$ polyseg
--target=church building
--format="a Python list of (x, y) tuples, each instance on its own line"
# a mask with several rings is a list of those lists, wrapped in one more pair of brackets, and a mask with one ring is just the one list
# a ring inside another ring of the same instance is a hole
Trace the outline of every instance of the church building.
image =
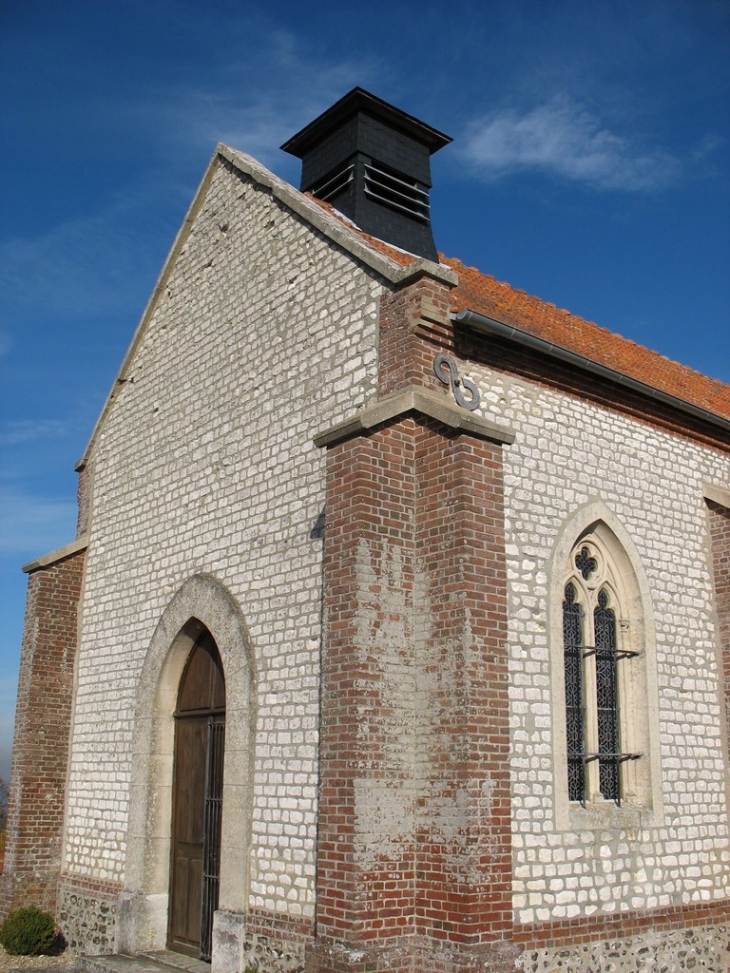
[(730, 388), (437, 252), (429, 216), (430, 159), (450, 138), (357, 87), (282, 146), (303, 161), (300, 191), (238, 151), (219, 144), (170, 253), (79, 465), (79, 519), (75, 540), (27, 565), (28, 600), (22, 649), (5, 873), (0, 881), (0, 915), (28, 903), (52, 910), (71, 948), (90, 957), (144, 956), (192, 971), (202, 959), (217, 973), (589, 973), (726, 971), (730, 962)]

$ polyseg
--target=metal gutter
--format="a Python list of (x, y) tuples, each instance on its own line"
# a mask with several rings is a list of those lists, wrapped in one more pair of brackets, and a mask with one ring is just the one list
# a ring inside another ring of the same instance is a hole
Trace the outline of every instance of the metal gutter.
[(451, 315), (453, 321), (484, 334), (496, 336), (530, 349), (626, 387), (632, 391), (678, 410), (730, 433), (730, 419), (692, 404), (579, 354), (497, 320), (468, 309), (465, 309)]

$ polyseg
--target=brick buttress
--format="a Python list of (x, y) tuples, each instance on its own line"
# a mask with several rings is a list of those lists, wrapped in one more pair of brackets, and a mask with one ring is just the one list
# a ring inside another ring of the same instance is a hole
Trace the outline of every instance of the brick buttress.
[(77, 619), (86, 546), (85, 539), (81, 539), (25, 567), (29, 575), (27, 601), (21, 655), (13, 757), (5, 871), (0, 881), (0, 917), (21, 905), (33, 904), (56, 914), (62, 847), (62, 835), (77, 636)]
[(403, 378), (390, 369), (384, 396), (368, 409), (315, 440), (328, 449), (324, 575), (324, 612), (316, 940), (306, 968), (320, 971), (423, 970), (484, 968), (509, 969), (515, 957), (512, 945), (511, 858), (502, 450), (513, 434), (457, 408), (449, 398), (427, 386), (431, 354), (401, 315), (396, 322), (402, 330)]

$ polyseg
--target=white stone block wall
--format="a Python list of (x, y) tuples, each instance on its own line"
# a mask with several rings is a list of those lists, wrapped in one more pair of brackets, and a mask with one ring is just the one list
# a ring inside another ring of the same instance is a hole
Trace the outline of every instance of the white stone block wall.
[(322, 531), (315, 530), (324, 503), (324, 455), (312, 443), (314, 433), (352, 413), (375, 395), (379, 283), (293, 215), (267, 192), (225, 164), (216, 171), (206, 199), (140, 343), (132, 366), (95, 446), (94, 504), (84, 590), (67, 808), (65, 869), (95, 880), (124, 880), (136, 683), (155, 627), (175, 594), (193, 574), (211, 574), (236, 598), (248, 630), (255, 659), (258, 695), (249, 906), (307, 918), (313, 915)]
[[(721, 677), (703, 483), (730, 483), (730, 456), (637, 420), (517, 378), (465, 363), (462, 370), (480, 385), (483, 414), (516, 428), (516, 443), (504, 449), (513, 790), (514, 902), (516, 921), (526, 923), (721, 900), (730, 896), (730, 850), (725, 762), (722, 741)], [(657, 713), (654, 739), (658, 746), (660, 813), (653, 824), (614, 814), (612, 827), (578, 830), (557, 828), (553, 745), (556, 721), (565, 721), (564, 712), (554, 713), (551, 683), (563, 673), (551, 669), (548, 616), (550, 558), (560, 531), (577, 508), (596, 500), (604, 504), (628, 533), (641, 558), (655, 612)]]
[[(65, 869), (99, 882), (124, 882), (137, 681), (156, 626), (176, 593), (194, 574), (210, 574), (234, 596), (246, 623), (256, 664), (257, 718), (253, 781), (249, 907), (307, 918), (313, 916), (322, 540), (316, 527), (324, 501), (324, 456), (312, 443), (313, 434), (352, 414), (375, 396), (379, 283), (252, 181), (223, 165), (219, 167), (95, 445), (93, 507), (83, 600), (66, 821)], [(525, 923), (714, 901), (730, 896), (730, 847), (717, 648), (703, 483), (730, 483), (728, 455), (575, 398), (479, 366), (460, 369), (480, 385), (483, 415), (516, 429), (516, 444), (504, 448), (513, 778), (514, 903), (517, 922)], [(553, 728), (565, 715), (555, 712), (549, 635), (550, 559), (561, 530), (577, 508), (597, 499), (610, 510), (634, 543), (650, 586), (656, 636), (657, 740), (661, 812), (653, 822), (578, 831), (557, 826)]]

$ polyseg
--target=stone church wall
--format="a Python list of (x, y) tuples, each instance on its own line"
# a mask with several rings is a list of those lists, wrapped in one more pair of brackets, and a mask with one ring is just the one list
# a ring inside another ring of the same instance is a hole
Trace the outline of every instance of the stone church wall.
[(126, 868), (137, 681), (154, 631), (168, 604), (192, 576), (209, 576), (226, 589), (241, 610), (256, 663), (255, 773), (239, 805), (251, 828), (250, 885), (246, 892), (250, 911), (310, 923), (313, 915), (322, 512), (324, 457), (311, 441), (315, 431), (361, 407), (374, 392), (379, 284), (293, 216), (266, 191), (221, 164), (185, 242), (95, 446), (91, 536), (84, 593), (66, 822), (65, 886), (86, 882), (124, 883)]
[[(568, 943), (588, 920), (595, 936), (603, 917), (624, 913), (662, 916), (669, 912), (680, 925), (682, 909), (707, 908), (706, 921), (718, 921), (730, 898), (730, 850), (722, 705), (723, 691), (704, 485), (730, 483), (729, 456), (576, 397), (482, 367), (471, 366), (470, 375), (481, 388), (483, 414), (516, 428), (516, 443), (504, 451), (512, 735), (515, 936), (527, 940), (538, 934)], [(565, 525), (582, 510), (587, 521), (603, 516), (633, 544), (646, 578), (653, 615), (647, 630), (653, 631), (654, 685), (647, 712), (654, 751), (639, 758), (652, 762), (651, 798), (640, 808), (607, 806), (586, 811), (581, 828), (559, 820), (561, 768), (556, 762), (555, 733), (565, 714), (555, 710), (555, 682), (563, 677), (551, 652), (551, 617), (560, 612), (561, 586), (554, 554)], [(595, 967), (572, 965), (566, 961), (565, 969)], [(620, 938), (620, 928), (606, 933)]]
[[(727, 508), (714, 500), (730, 481), (728, 454), (608, 405), (487, 366), (461, 363), (481, 390), (481, 415), (516, 433), (478, 448), (452, 426), (408, 415), (332, 448), (329, 485), (330, 553), (322, 561), (326, 457), (312, 439), (381, 395), (415, 385), (433, 389), (432, 352), (452, 348), (447, 288), (421, 279), (381, 303), (382, 283), (284, 207), (269, 191), (220, 160), (157, 296), (82, 474), (80, 525), (90, 544), (32, 574), (28, 610), (42, 619), (41, 596), (77, 597), (84, 565), (63, 849), (53, 844), (44, 887), (72, 945), (93, 953), (164, 946), (170, 813), (161, 808), (172, 772), (172, 749), (163, 747), (154, 706), (164, 696), (170, 724), (192, 616), (215, 633), (228, 679), (227, 741), (236, 740), (234, 786), (224, 786), (224, 869), (230, 872), (214, 929), (217, 968), (239, 970), (254, 958), (266, 969), (296, 970), (306, 962), (315, 922), (315, 855), (319, 824), (319, 899), (320, 969), (410, 969), (422, 949), (424, 970), (511, 969), (519, 950), (524, 971), (628, 971), (653, 964), (672, 971), (721, 969), (730, 887), (725, 703), (728, 697)], [(628, 718), (639, 748), (635, 794), (618, 805), (589, 797), (583, 809), (566, 797), (561, 627), (565, 552), (597, 523), (626, 571), (622, 626), (640, 636)], [(69, 703), (77, 618), (65, 602), (65, 693)], [(321, 665), (322, 577), (331, 636)], [(59, 835), (63, 800), (44, 803)], [(56, 778), (67, 757), (58, 733)], [(492, 760), (489, 788), (474, 787)], [(368, 927), (370, 955), (354, 940)], [(338, 952), (356, 930), (347, 962)], [(33, 754), (20, 750), (15, 776)], [(318, 819), (317, 784), (323, 784), (323, 812)], [(34, 814), (33, 786), (23, 813)], [(43, 664), (40, 641), (31, 654)]]

